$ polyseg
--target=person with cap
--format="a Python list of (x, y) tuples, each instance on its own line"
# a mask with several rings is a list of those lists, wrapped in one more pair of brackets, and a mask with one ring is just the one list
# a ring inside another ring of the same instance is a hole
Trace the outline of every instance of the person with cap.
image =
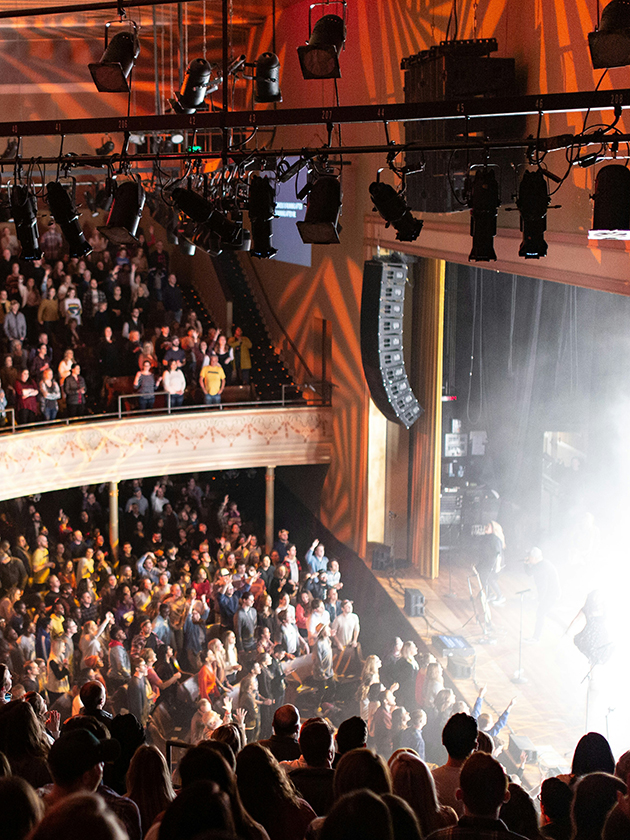
[(53, 781), (52, 786), (44, 792), (43, 799), (47, 809), (73, 794), (79, 792), (95, 792), (102, 781), (104, 762), (114, 761), (120, 756), (120, 746), (118, 742), (110, 739), (99, 739), (87, 729), (79, 728), (71, 731), (64, 732), (51, 747), (48, 757), (48, 762)]
[(535, 547), (530, 550), (525, 562), (527, 573), (533, 576), (536, 585), (538, 600), (535, 628), (532, 637), (524, 639), (525, 643), (534, 644), (539, 642), (547, 616), (553, 609), (560, 597), (561, 591), (558, 573), (554, 565), (548, 560), (544, 558), (540, 548)]

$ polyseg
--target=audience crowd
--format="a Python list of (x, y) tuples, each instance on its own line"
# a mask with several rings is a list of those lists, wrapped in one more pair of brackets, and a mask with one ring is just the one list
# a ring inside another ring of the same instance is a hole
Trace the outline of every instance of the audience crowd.
[(229, 338), (213, 326), (205, 330), (196, 312), (186, 304), (185, 296), (169, 264), (169, 253), (150, 226), (146, 237), (140, 232), (136, 248), (116, 247), (95, 232), (89, 241), (93, 249), (86, 259), (70, 258), (64, 251), (64, 242), (54, 224), (42, 237), (43, 259), (20, 260), (18, 242), (6, 227), (0, 237), (0, 416), (6, 419), (6, 407), (14, 408), (18, 424), (115, 410), (118, 394), (136, 394), (129, 406), (146, 410), (154, 407), (157, 392), (174, 407), (196, 403), (219, 404), (225, 384), (250, 384), (252, 342), (237, 325)]
[(181, 840), (210, 837), (250, 840), (417, 840), (528, 838), (532, 840), (610, 840), (630, 836), (630, 798), (626, 792), (630, 752), (616, 762), (605, 737), (589, 732), (576, 746), (570, 773), (544, 780), (535, 799), (523, 778), (523, 768), (507, 761), (498, 737), (510, 714), (511, 702), (497, 720), (483, 710), (485, 687), (480, 690), (472, 711), (445, 686), (439, 662), (398, 638), (378, 655), (361, 650), (361, 625), (338, 563), (319, 540), (298, 549), (284, 527), (267, 554), (229, 495), (220, 500), (193, 478), (163, 477), (150, 486), (138, 480), (121, 484), (122, 541), (116, 558), (104, 532), (108, 513), (104, 488), (82, 487), (74, 515), (60, 509), (53, 522), (30, 500), (17, 501), (0, 515), (0, 807), (8, 840), (85, 840)]

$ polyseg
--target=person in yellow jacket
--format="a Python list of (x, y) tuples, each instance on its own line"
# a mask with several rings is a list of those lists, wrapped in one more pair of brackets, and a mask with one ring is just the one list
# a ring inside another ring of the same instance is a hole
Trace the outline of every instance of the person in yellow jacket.
[(33, 589), (40, 592), (44, 589), (51, 570), (55, 564), (49, 560), (48, 541), (45, 534), (40, 534), (37, 540), (37, 547), (33, 553), (31, 561), (31, 565), (33, 582)]
[(228, 345), (233, 349), (234, 357), (234, 365), (238, 383), (247, 385), (250, 383), (251, 362), (250, 351), (252, 344), (251, 340), (243, 335), (241, 327), (236, 327), (234, 331), (234, 335), (228, 339)]

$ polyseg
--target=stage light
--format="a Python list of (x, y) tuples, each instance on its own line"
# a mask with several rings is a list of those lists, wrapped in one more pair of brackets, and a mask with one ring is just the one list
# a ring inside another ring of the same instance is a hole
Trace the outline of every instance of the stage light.
[(337, 177), (329, 175), (319, 176), (312, 186), (308, 199), (308, 203), (304, 220), (296, 222), (302, 241), (306, 244), (338, 244), (340, 227), (338, 222), (341, 209), (341, 184)]
[(96, 154), (99, 156), (106, 156), (112, 154), (115, 148), (115, 145), (111, 138), (108, 134), (107, 137), (102, 137), (102, 145), (96, 149)]
[(279, 74), (280, 64), (276, 54), (269, 52), (265, 52), (258, 57), (255, 67), (255, 101), (261, 103), (278, 102), (282, 101), (282, 97), (279, 85)]
[(469, 204), (471, 208), (471, 221), (470, 230), (473, 241), (472, 249), (469, 256), (469, 261), (489, 261), (497, 259), (493, 244), (493, 240), (496, 233), (498, 208), (500, 204), (499, 195), (499, 189), (493, 168), (477, 169), (473, 179)]
[(308, 44), (298, 47), (298, 55), (304, 80), (341, 78), (339, 60), (340, 52), (345, 42), (346, 34), (345, 20), (336, 15), (326, 15), (318, 20), (310, 35)]
[(396, 240), (411, 242), (417, 239), (423, 226), (423, 221), (415, 218), (411, 213), (403, 197), (390, 185), (377, 180), (370, 185), (369, 190), (375, 208), (387, 223), (387, 228), (390, 224), (396, 229)]
[[(180, 113), (193, 114), (205, 105), (204, 101), (209, 86), (212, 73), (212, 67), (208, 61), (202, 58), (197, 58), (190, 61), (186, 69), (184, 79), (180, 90), (170, 102), (174, 110)], [(218, 84), (214, 84), (210, 92), (218, 90)]]
[(171, 135), (171, 140), (174, 145), (181, 145), (184, 141), (184, 134), (179, 130), (175, 130)]
[[(216, 251), (216, 247), (220, 247), (221, 243), (228, 245), (237, 243), (242, 227), (214, 208), (212, 204), (197, 193), (188, 189), (178, 188), (172, 191), (172, 199), (175, 207), (195, 222), (200, 226), (195, 232), (194, 243), (205, 250), (209, 250), (202, 242), (206, 242), (214, 249), (208, 253), (221, 253)], [(217, 237), (221, 242), (214, 244)]]
[(96, 207), (107, 212), (110, 210), (113, 200), (113, 183), (112, 179), (108, 178), (104, 182), (103, 186), (98, 189), (94, 200)]
[(528, 259), (536, 259), (546, 256), (548, 247), (545, 238), (547, 210), (550, 202), (545, 174), (539, 169), (535, 171), (525, 171), (520, 185), (517, 206), (520, 212), (520, 227), (523, 234), (523, 239), (519, 251), (519, 256)]
[(262, 259), (272, 258), (277, 252), (271, 243), (273, 232), (272, 219), (274, 218), (276, 204), (274, 187), (269, 179), (254, 175), (250, 178), (248, 210), (251, 228), (251, 233), (253, 244), (252, 255)]
[(43, 255), (39, 245), (39, 238), (37, 220), (37, 203), (35, 195), (31, 193), (26, 185), (17, 184), (12, 188), (10, 200), (12, 213), (16, 228), (16, 234), (21, 246), (21, 258), (28, 260), (40, 259)]
[(115, 245), (132, 245), (137, 243), (136, 234), (145, 202), (145, 193), (140, 183), (136, 181), (125, 181), (116, 187), (106, 224), (98, 227), (99, 231)]
[(48, 183), (46, 188), (48, 205), (54, 219), (59, 225), (68, 243), (70, 257), (84, 258), (93, 250), (86, 240), (79, 222), (79, 216), (73, 200), (63, 186), (58, 181)]
[(109, 24), (106, 25), (105, 49), (100, 61), (96, 63), (90, 63), (88, 66), (98, 92), (129, 92), (128, 79), (140, 52), (140, 45), (137, 35), (137, 28), (134, 22), (134, 30), (118, 32), (108, 43)]
[(630, 240), (630, 171), (624, 166), (617, 164), (612, 164), (602, 167), (597, 174), (593, 199), (593, 225), (588, 235), (589, 239)]
[(627, 0), (612, 0), (602, 12), (601, 21), (598, 29), (588, 35), (591, 60), (594, 69), (598, 69), (625, 66), (630, 64), (630, 5)]

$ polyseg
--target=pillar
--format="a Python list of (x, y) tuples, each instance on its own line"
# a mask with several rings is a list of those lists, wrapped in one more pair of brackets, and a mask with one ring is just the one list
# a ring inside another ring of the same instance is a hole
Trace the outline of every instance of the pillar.
[(265, 499), (266, 528), (265, 533), (266, 551), (270, 552), (274, 543), (274, 518), (275, 514), (274, 510), (275, 494), (275, 466), (267, 466), (266, 470)]
[(412, 379), (415, 393), (425, 412), (410, 430), (409, 483), (409, 558), (424, 577), (437, 578), (439, 571), (439, 529), (441, 462), (443, 349), (445, 280), (445, 264), (444, 260), (424, 259), (418, 264), (414, 293)]
[(118, 560), (119, 538), (119, 503), (118, 482), (114, 481), (110, 481), (109, 486), (109, 539), (112, 558), (115, 564)]

